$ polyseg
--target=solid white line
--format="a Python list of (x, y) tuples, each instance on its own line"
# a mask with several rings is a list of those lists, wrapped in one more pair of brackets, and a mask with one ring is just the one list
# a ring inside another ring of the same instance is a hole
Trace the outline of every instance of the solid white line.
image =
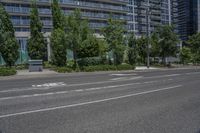
[(200, 72), (192, 72), (190, 73), (186, 73), (186, 75), (191, 75), (196, 74), (200, 74)]
[(126, 98), (132, 97), (135, 96), (147, 94), (156, 92), (168, 90), (181, 87), (183, 85), (179, 85), (175, 86), (169, 87), (153, 90), (147, 91), (136, 93), (131, 94), (127, 95), (126, 95), (115, 97), (99, 100), (97, 100), (86, 102), (74, 104), (62, 106), (55, 107), (49, 108), (40, 109), (36, 110), (26, 111), (17, 113), (13, 113), (9, 114), (1, 115), (0, 118), (5, 118), (15, 116), (24, 115), (34, 113), (36, 113), (50, 111), (61, 109), (67, 108), (80, 106), (87, 105), (91, 104), (104, 102), (108, 101), (121, 99)]
[[(45, 88), (41, 87), (37, 87), (35, 88), (25, 88), (21, 89), (17, 88), (8, 90), (4, 90), (0, 91), (0, 93), (17, 92), (25, 91), (38, 90), (46, 90), (54, 88), (55, 87), (43, 87)], [(73, 87), (85, 85), (101, 84), (106, 83), (112, 83), (120, 81), (118, 80), (116, 81), (107, 81), (93, 82), (87, 83), (73, 84), (65, 85), (66, 88), (67, 87)], [(119, 80), (121, 81), (128, 81), (136, 79), (142, 78), (142, 76), (137, 76), (139, 77), (134, 77), (134, 78)], [(64, 86), (55, 86), (58, 87), (64, 87)]]
[(26, 91), (35, 90), (46, 90), (51, 89), (55, 87), (62, 87), (67, 85), (63, 82), (58, 82), (56, 83), (47, 83), (40, 85), (32, 85), (32, 87), (27, 88), (23, 88), (19, 89), (21, 88), (17, 88), (6, 90), (4, 90), (0, 91), (0, 93), (16, 92)]
[(182, 74), (171, 74), (169, 75), (164, 75), (154, 76), (148, 77), (144, 77), (144, 79), (147, 78), (145, 79), (152, 78), (158, 78), (171, 77), (180, 76)]
[(99, 84), (108, 83), (112, 83), (122, 81), (130, 81), (131, 80), (143, 78), (143, 76), (138, 76), (133, 79), (130, 78), (130, 79), (114, 80), (115, 81), (106, 81), (92, 82), (85, 83), (75, 84), (69, 84), (65, 86), (69, 87), (73, 87), (77, 86), (88, 85)]
[(0, 98), (0, 102), (2, 100), (9, 100), (13, 99), (26, 98), (34, 97), (45, 96), (55, 95), (62, 94), (66, 94), (72, 92), (76, 92), (91, 91), (97, 90), (108, 89), (122, 87), (134, 85), (144, 84), (151, 83), (155, 83), (160, 81), (149, 81), (151, 82), (138, 83), (140, 82), (136, 83), (132, 83), (119, 85), (108, 86), (98, 87), (83, 89), (82, 89), (67, 91), (49, 92), (51, 93), (42, 93), (27, 95), (21, 95), (17, 96), (5, 97)]
[(128, 78), (126, 77), (119, 77), (121, 78), (117, 78), (109, 79), (113, 81), (119, 80), (123, 80)]
[(110, 74), (110, 76), (133, 76), (138, 74), (130, 74), (126, 73), (128, 74)]
[[(172, 77), (184, 75), (188, 75), (199, 74), (200, 72), (192, 72), (190, 73), (177, 74), (165, 75), (154, 76), (148, 77), (139, 76), (133, 77), (131, 79), (131, 77), (127, 79), (117, 80), (109, 79), (112, 81), (105, 81), (85, 83), (75, 84), (70, 84), (64, 86), (68, 87), (87, 85), (100, 84), (107, 83), (112, 83), (120, 81), (129, 81), (142, 78), (145, 79), (153, 78), (157, 78)], [(16, 92), (20, 91), (24, 91), (37, 90), (46, 90), (54, 88), (52, 87), (45, 87), (43, 88), (26, 88), (22, 89), (16, 88), (17, 89), (4, 90), (0, 91), (0, 93)], [(63, 87), (62, 85), (61, 87)]]

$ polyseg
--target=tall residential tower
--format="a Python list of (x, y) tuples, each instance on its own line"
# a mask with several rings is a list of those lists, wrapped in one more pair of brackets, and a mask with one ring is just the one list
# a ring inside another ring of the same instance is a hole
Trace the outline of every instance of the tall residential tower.
[[(107, 26), (107, 19), (111, 16), (117, 20), (122, 20), (126, 22), (126, 27), (128, 31), (133, 31), (137, 36), (146, 35), (147, 20), (146, 13), (147, 4), (147, 0), (59, 0), (60, 5), (64, 13), (68, 15), (73, 12), (76, 8), (80, 9), (82, 14), (83, 18), (88, 18), (89, 20), (90, 27), (94, 29), (98, 34), (102, 27)], [(30, 22), (29, 18), (31, 7), (31, 0), (0, 0), (0, 3), (3, 4), (8, 13), (11, 15), (11, 19), (13, 23), (16, 32), (16, 36), (20, 43), (20, 49), (22, 54), (26, 54), (27, 48), (27, 40), (29, 36), (30, 32), (29, 26)], [(170, 24), (174, 22), (173, 16), (175, 9), (173, 5), (175, 0), (150, 0), (150, 4), (150, 29), (152, 33), (156, 27), (163, 24)], [(37, 3), (41, 19), (44, 25), (43, 31), (46, 36), (50, 35), (52, 27), (51, 4), (51, 0), (37, 0)]]
[(180, 38), (184, 41), (188, 40), (188, 36), (190, 36), (198, 32), (200, 32), (200, 0), (178, 0), (178, 27)]

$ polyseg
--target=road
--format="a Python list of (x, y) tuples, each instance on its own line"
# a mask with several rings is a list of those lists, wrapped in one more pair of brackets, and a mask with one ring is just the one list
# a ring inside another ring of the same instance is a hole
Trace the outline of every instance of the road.
[(0, 80), (0, 133), (200, 133), (200, 69), (173, 69), (171, 70), (156, 70), (143, 72), (143, 71), (90, 73), (64, 74), (60, 74), (30, 78), (24, 77)]

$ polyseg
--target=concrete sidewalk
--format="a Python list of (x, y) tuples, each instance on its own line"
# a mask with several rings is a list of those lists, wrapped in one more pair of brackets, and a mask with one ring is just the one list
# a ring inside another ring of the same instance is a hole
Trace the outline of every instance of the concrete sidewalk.
[(28, 68), (27, 70), (17, 70), (17, 75), (19, 76), (23, 76), (36, 75), (46, 75), (53, 74), (57, 74), (57, 72), (47, 69), (45, 69), (41, 72), (29, 72)]
[(148, 68), (145, 66), (137, 66), (135, 70), (160, 70), (161, 68), (156, 67), (152, 67)]

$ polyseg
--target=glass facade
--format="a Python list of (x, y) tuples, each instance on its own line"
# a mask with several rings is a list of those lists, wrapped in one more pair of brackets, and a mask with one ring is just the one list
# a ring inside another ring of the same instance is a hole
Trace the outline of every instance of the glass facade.
[(187, 37), (190, 36), (198, 32), (200, 32), (200, 0), (178, 0), (178, 29), (180, 37), (183, 41), (185, 41), (189, 38)]

